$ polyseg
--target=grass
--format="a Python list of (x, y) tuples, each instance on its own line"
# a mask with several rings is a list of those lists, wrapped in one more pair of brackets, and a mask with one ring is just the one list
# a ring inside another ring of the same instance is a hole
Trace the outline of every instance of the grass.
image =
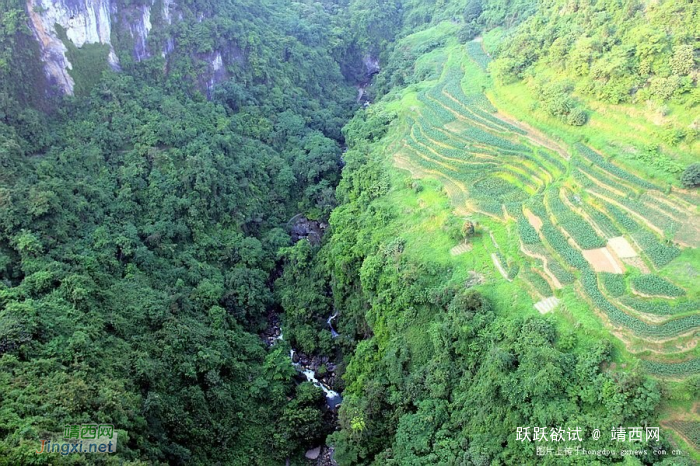
[[(597, 150), (613, 157), (614, 162), (636, 175), (657, 183), (680, 185), (678, 176), (667, 172), (635, 158), (649, 146), (661, 148), (661, 154), (686, 166), (698, 160), (693, 154), (700, 152), (700, 143), (687, 144), (676, 147), (669, 147), (663, 143), (657, 133), (661, 130), (661, 126), (655, 124), (649, 111), (637, 109), (630, 105), (626, 106), (622, 105), (614, 106), (601, 104), (592, 112), (588, 123), (580, 127), (571, 127), (537, 107), (537, 100), (524, 82), (519, 82), (514, 84), (488, 87), (487, 94), (499, 108), (505, 108), (510, 115), (533, 126), (546, 133), (552, 135), (570, 145), (579, 142), (583, 142)], [(674, 125), (688, 127), (693, 121), (685, 123), (686, 118), (674, 119)]]
[(700, 281), (700, 250), (696, 249), (684, 249), (679, 257), (675, 259), (658, 273), (661, 277), (665, 278), (686, 290), (688, 298), (700, 298), (700, 291), (698, 284)]

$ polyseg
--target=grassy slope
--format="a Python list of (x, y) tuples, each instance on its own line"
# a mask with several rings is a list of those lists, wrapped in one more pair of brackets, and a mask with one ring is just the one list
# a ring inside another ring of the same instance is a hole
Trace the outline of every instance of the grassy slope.
[[(451, 217), (465, 214), (450, 193), (450, 185), (436, 173), (430, 173), (402, 155), (402, 146), (411, 134), (410, 122), (419, 118), (426, 105), (418, 95), (437, 85), (451, 68), (462, 67), (466, 73), (461, 85), (466, 92), (487, 88), (487, 94), (498, 109), (539, 129), (549, 137), (567, 146), (582, 139), (599, 150), (608, 151), (630, 142), (631, 129), (644, 118), (624, 117), (635, 109), (617, 108), (594, 114), (589, 124), (581, 128), (568, 127), (527, 110), (533, 99), (522, 85), (494, 88), (487, 75), (474, 67), (461, 46), (449, 38), (445, 45), (418, 58), (415, 68), (434, 69), (432, 76), (403, 90), (395, 90), (378, 104), (400, 115), (386, 139), (386, 168), (392, 179), (394, 188), (382, 202), (390, 202), (401, 214), (382, 228), (406, 239), (405, 253), (420, 261), (428, 261), (448, 266), (451, 275), (440, 278), (443, 283), (463, 283), (472, 271), (483, 276), (485, 283), (478, 288), (493, 301), (500, 312), (527, 314), (537, 313), (532, 304), (541, 298), (520, 273), (512, 282), (504, 280), (494, 265), (490, 254), (498, 251), (508, 258), (509, 265), (532, 266), (531, 262), (523, 258), (516, 243), (517, 229), (514, 221), (502, 222), (474, 212), (471, 216), (481, 224), (469, 253), (454, 256), (449, 253), (455, 243), (446, 231)], [(619, 370), (626, 370), (638, 364), (638, 359), (619, 338), (611, 338), (608, 329), (577, 292), (575, 286), (570, 285), (554, 292), (562, 303), (552, 314), (563, 334), (574, 332), (584, 352), (589, 344), (604, 338), (612, 340), (615, 350), (613, 356)], [(693, 400), (686, 382), (667, 380), (668, 395), (659, 418), (671, 419), (679, 412), (690, 412)], [(700, 258), (697, 250), (686, 249), (681, 256), (659, 271), (659, 275), (676, 280), (679, 271), (700, 270)], [(421, 42), (452, 35), (451, 25), (443, 25), (408, 37), (404, 43), (407, 47), (417, 46)], [(408, 332), (407, 340), (414, 349), (430, 344), (425, 332)], [(643, 178), (671, 182), (664, 174), (632, 169)], [(691, 279), (682, 278), (676, 281), (694, 296), (698, 295), (697, 284)], [(406, 169), (410, 171), (413, 178), (421, 178), (422, 191), (413, 190)], [(698, 349), (684, 353), (684, 357), (698, 357)], [(498, 32), (486, 36), (486, 48), (491, 39), (498, 36)], [(429, 316), (418, 316), (416, 321), (429, 320)], [(496, 249), (489, 231), (501, 249)], [(652, 135), (646, 135), (645, 142), (652, 139)]]
[[(655, 105), (642, 105), (626, 104), (614, 105), (594, 100), (583, 95), (575, 95), (589, 112), (589, 122), (581, 127), (573, 127), (548, 114), (536, 105), (537, 101), (523, 80), (507, 86), (495, 86), (489, 89), (488, 94), (500, 108), (502, 106), (519, 119), (527, 122), (554, 137), (570, 143), (584, 141), (598, 150), (616, 158), (616, 162), (622, 163), (632, 171), (653, 180), (658, 180), (680, 186), (678, 177), (635, 160), (631, 155), (642, 150), (647, 145), (658, 146), (663, 157), (678, 161), (685, 166), (700, 160), (700, 140), (696, 140), (691, 143), (683, 142), (674, 147), (665, 143), (659, 135), (665, 125), (672, 123), (674, 127), (690, 127), (697, 119), (697, 111), (672, 103), (666, 104), (663, 112)], [(484, 37), (484, 47), (488, 50), (495, 50), (497, 44), (503, 37), (503, 32), (499, 27), (488, 32)], [(538, 76), (546, 76), (554, 74), (553, 70), (543, 68), (537, 70)]]

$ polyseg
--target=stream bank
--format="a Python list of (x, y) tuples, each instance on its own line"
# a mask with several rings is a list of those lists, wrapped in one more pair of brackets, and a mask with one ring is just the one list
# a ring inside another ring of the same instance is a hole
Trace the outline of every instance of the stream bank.
[[(327, 401), (327, 405), (330, 410), (337, 411), (337, 407), (342, 403), (342, 396), (332, 388), (336, 386), (336, 365), (329, 356), (315, 355), (310, 355), (297, 351), (291, 347), (289, 355), (291, 363), (294, 367), (305, 379), (323, 390)], [(273, 346), (284, 340), (283, 332), (279, 315), (273, 311), (268, 314), (268, 326), (261, 336), (261, 337), (268, 346)], [(334, 338), (339, 335), (332, 326), (332, 320), (337, 316), (337, 312), (328, 318), (327, 322)]]
[[(290, 362), (297, 371), (299, 375), (295, 378), (298, 384), (307, 381), (318, 387), (323, 391), (326, 398), (326, 415), (330, 416), (337, 429), (337, 421), (338, 409), (342, 402), (342, 394), (332, 389), (336, 384), (336, 365), (329, 356), (311, 355), (296, 351), (290, 347), (289, 354)], [(268, 326), (261, 336), (268, 348), (284, 342), (284, 337), (279, 315), (275, 312), (269, 312), (268, 317)], [(338, 466), (333, 457), (334, 451), (333, 446), (321, 445), (305, 451), (305, 458), (317, 466)], [(326, 320), (334, 338), (340, 336), (333, 327), (332, 322), (338, 315), (337, 311)]]
[[(337, 364), (331, 357), (324, 355), (308, 354), (298, 351), (292, 346), (290, 341), (285, 341), (280, 314), (283, 309), (273, 309), (268, 312), (266, 329), (259, 335), (269, 348), (282, 344), (284, 349), (288, 354), (290, 363), (297, 373), (293, 380), (298, 384), (309, 382), (323, 391), (326, 402), (322, 412), (328, 426), (338, 427), (338, 409), (343, 400), (341, 394), (335, 390), (335, 386), (342, 386), (337, 373)], [(296, 214), (287, 223), (287, 229), (290, 235), (292, 244), (305, 240), (313, 246), (319, 246), (328, 226), (326, 222), (307, 218), (302, 214)], [(305, 452), (306, 459), (320, 466), (336, 466), (333, 456), (333, 447), (325, 445), (319, 445)], [(325, 321), (327, 329), (334, 339), (340, 336), (333, 325), (333, 321), (339, 316), (338, 310), (334, 309)], [(275, 274), (278, 277), (282, 275), (282, 265)]]

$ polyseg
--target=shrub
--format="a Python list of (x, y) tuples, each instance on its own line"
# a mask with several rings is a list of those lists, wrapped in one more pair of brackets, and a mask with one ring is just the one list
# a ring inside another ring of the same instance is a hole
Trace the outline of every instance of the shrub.
[(479, 34), (480, 29), (477, 23), (470, 22), (463, 25), (459, 30), (457, 34), (457, 37), (460, 43), (465, 44), (474, 38)]
[(588, 116), (586, 112), (580, 107), (574, 107), (569, 113), (567, 117), (567, 124), (574, 126), (581, 126), (585, 124), (588, 120)]
[(700, 163), (693, 163), (685, 169), (681, 177), (681, 182), (685, 188), (694, 188), (700, 186)]
[(695, 66), (695, 62), (693, 48), (691, 45), (681, 45), (674, 47), (674, 53), (670, 61), (671, 68), (675, 74), (683, 76), (684, 75), (689, 75)]

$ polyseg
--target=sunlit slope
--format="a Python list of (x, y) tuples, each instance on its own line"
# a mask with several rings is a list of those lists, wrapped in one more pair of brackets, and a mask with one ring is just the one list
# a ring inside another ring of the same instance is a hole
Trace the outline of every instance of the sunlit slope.
[(508, 116), (508, 108), (495, 108), (483, 92), (492, 85), (486, 69), (490, 58), (477, 40), (462, 46), (455, 45), (431, 52), (431, 62), (436, 68), (429, 79), (411, 87), (393, 107), (399, 113), (401, 130), (389, 147), (396, 166), (409, 171), (414, 177), (440, 180), (458, 215), (480, 223), (486, 238), (483, 242), (496, 276), (528, 291), (538, 311), (556, 313), (577, 301), (636, 356), (646, 371), (658, 377), (681, 379), (700, 372), (697, 337), (700, 321), (700, 295), (697, 284), (700, 219), (697, 213), (698, 199), (692, 194), (650, 181), (609, 161), (605, 155), (580, 142), (570, 147)]

